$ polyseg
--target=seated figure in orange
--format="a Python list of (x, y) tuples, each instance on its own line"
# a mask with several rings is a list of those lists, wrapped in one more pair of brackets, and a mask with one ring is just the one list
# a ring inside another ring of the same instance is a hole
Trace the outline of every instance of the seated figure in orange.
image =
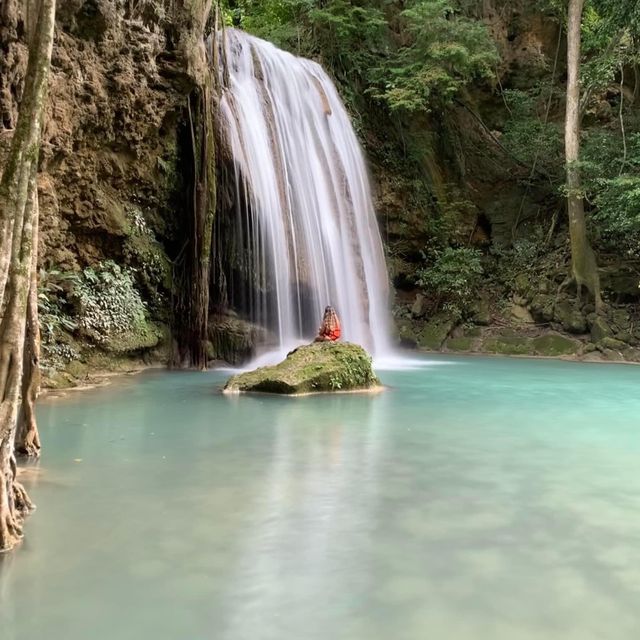
[(318, 335), (315, 339), (315, 342), (323, 342), (327, 341), (331, 342), (336, 341), (341, 337), (341, 326), (336, 312), (333, 307), (327, 306), (325, 309), (321, 326), (320, 326)]

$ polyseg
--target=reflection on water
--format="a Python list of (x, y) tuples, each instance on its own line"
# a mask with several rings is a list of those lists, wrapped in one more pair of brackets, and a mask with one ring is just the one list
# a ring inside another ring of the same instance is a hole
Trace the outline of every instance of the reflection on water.
[[(363, 552), (370, 543), (376, 504), (375, 499), (381, 448), (384, 444), (385, 402), (383, 398), (352, 398), (347, 400), (343, 397), (323, 400), (321, 418), (308, 426), (309, 408), (299, 401), (287, 402), (275, 415), (274, 443), (260, 482), (261, 487), (251, 507), (251, 521), (240, 537), (237, 562), (230, 577), (227, 595), (222, 611), (231, 614), (225, 617), (224, 638), (251, 638), (271, 619), (273, 638), (307, 628), (312, 635), (314, 629), (325, 628), (332, 611), (341, 616), (352, 611), (348, 601), (371, 582)], [(364, 568), (353, 572), (340, 587), (345, 592), (334, 602), (336, 584), (331, 584), (348, 566)], [(345, 403), (352, 406), (345, 412)]]
[(460, 358), (449, 366), (382, 374), (390, 389), (381, 395), (292, 398), (226, 397), (216, 393), (222, 374), (148, 373), (123, 385), (42, 403), (39, 413), (46, 454), (38, 467), (28, 470), (23, 477), (40, 507), (27, 526), (28, 539), (18, 552), (0, 559), (0, 637), (4, 640), (51, 638), (141, 639), (418, 640), (429, 637), (463, 640), (636, 639), (639, 632), (640, 487), (639, 368)]

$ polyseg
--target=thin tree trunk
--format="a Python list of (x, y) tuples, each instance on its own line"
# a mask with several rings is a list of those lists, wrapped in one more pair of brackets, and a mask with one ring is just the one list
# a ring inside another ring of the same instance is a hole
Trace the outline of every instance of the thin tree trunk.
[[(4, 485), (0, 490), (0, 550), (11, 549), (22, 536), (20, 522), (24, 514), (19, 509), (17, 492), (23, 493), (22, 488), (16, 488), (16, 470), (14, 454), (16, 431), (23, 372), (23, 355), (25, 339), (27, 306), (29, 294), (32, 253), (33, 225), (35, 208), (31, 197), (24, 213), (20, 227), (14, 230), (11, 262), (9, 272), (8, 301), (0, 328), (0, 482)], [(35, 169), (31, 180), (35, 190)]]
[(11, 549), (22, 537), (21, 520), (25, 513), (33, 506), (23, 488), (16, 481), (16, 467), (14, 453), (18, 414), (23, 383), (24, 352), (27, 317), (34, 265), (37, 259), (37, 217), (38, 213), (36, 180), (41, 130), (54, 35), (56, 0), (42, 0), (38, 19), (31, 45), (23, 98), (7, 164), (0, 185), (0, 265), (5, 271), (0, 273), (0, 307), (4, 312), (0, 326), (0, 551)]
[[(0, 308), (3, 300), (10, 260), (6, 250), (10, 245), (16, 217), (25, 208), (29, 193), (29, 183), (32, 165), (38, 162), (42, 123), (42, 107), (45, 95), (53, 42), (55, 10), (55, 0), (42, 0), (40, 15), (41, 22), (37, 25), (31, 46), (25, 83), (16, 130), (13, 137), (10, 151), (0, 182)], [(45, 24), (51, 16), (51, 24)], [(30, 117), (21, 117), (22, 113), (26, 114)]]
[(34, 202), (33, 251), (28, 302), (24, 351), (22, 394), (22, 401), (18, 421), (15, 445), (15, 453), (29, 457), (39, 457), (41, 447), (35, 412), (35, 402), (40, 389), (40, 334), (38, 314), (38, 281), (37, 277), (38, 217), (37, 190), (34, 196)]
[(580, 296), (582, 285), (586, 286), (595, 299), (596, 310), (600, 311), (602, 305), (598, 270), (595, 255), (589, 243), (587, 235), (580, 170), (578, 163), (580, 156), (580, 70), (581, 26), (584, 0), (569, 0), (569, 11), (567, 32), (568, 42), (568, 71), (565, 134), (565, 143), (567, 174), (567, 200), (572, 261), (572, 275), (578, 288), (578, 296)]

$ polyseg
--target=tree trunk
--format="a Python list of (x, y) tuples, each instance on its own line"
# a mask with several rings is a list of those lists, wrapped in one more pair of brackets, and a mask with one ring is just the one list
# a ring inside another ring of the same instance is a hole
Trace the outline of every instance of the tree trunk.
[(7, 164), (0, 185), (0, 269), (0, 307), (4, 312), (0, 326), (0, 551), (11, 549), (22, 538), (21, 519), (32, 506), (25, 491), (16, 481), (16, 467), (14, 453), (20, 397), (22, 393), (26, 320), (34, 266), (37, 259), (37, 217), (38, 213), (36, 180), (41, 130), (54, 35), (56, 0), (41, 0), (39, 15), (30, 48), (29, 59), (22, 102)]
[(7, 304), (0, 328), (0, 481), (3, 485), (0, 489), (0, 551), (12, 548), (21, 537), (20, 521), (24, 513), (19, 509), (18, 498), (23, 491), (16, 483), (16, 469), (14, 453), (18, 413), (23, 374), (23, 363), (26, 326), (26, 320), (30, 283), (34, 213), (35, 175), (35, 164), (31, 181), (32, 196), (28, 201), (23, 216), (16, 221), (16, 228), (13, 232), (13, 242), (9, 272)]
[(34, 203), (35, 207), (32, 244), (34, 248), (31, 270), (24, 352), (22, 392), (22, 401), (18, 421), (15, 445), (16, 454), (29, 457), (39, 457), (41, 447), (35, 413), (35, 402), (40, 389), (40, 335), (38, 311), (37, 251), (38, 243), (38, 201), (36, 192)]
[(595, 298), (596, 311), (600, 311), (602, 305), (599, 276), (595, 255), (589, 243), (586, 227), (580, 169), (578, 163), (580, 156), (580, 72), (581, 26), (584, 0), (569, 0), (569, 9), (567, 33), (568, 43), (568, 71), (565, 134), (565, 143), (567, 174), (567, 200), (572, 262), (572, 276), (576, 283), (579, 297), (583, 284)]

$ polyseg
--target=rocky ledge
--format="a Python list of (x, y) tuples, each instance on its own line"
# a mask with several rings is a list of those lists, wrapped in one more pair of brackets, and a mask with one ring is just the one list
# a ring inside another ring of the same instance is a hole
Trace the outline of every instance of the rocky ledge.
[(373, 371), (371, 358), (362, 347), (349, 343), (332, 343), (324, 342), (302, 346), (289, 353), (282, 362), (274, 366), (264, 367), (232, 377), (227, 383), (224, 389), (224, 393), (258, 392), (291, 395), (298, 395), (314, 393), (373, 390), (380, 387), (380, 383)]

